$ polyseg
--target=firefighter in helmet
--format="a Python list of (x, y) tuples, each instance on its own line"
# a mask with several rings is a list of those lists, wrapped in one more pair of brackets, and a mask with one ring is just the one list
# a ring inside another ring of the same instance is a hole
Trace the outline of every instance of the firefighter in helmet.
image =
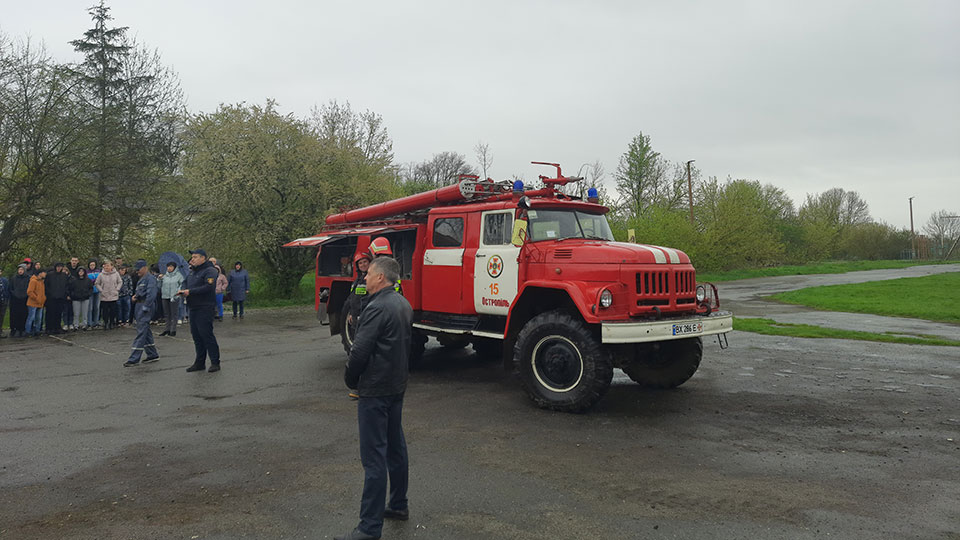
[(373, 257), (367, 252), (361, 252), (354, 256), (353, 261), (356, 271), (356, 278), (351, 285), (349, 290), (349, 294), (345, 303), (345, 308), (348, 324), (354, 325), (360, 311), (360, 297), (365, 296), (366, 292), (365, 278), (369, 264)]
[[(394, 257), (394, 255), (389, 241), (384, 237), (377, 237), (372, 240), (369, 246), (368, 251), (372, 259), (385, 256)], [(401, 280), (398, 279), (393, 288), (398, 292), (402, 294), (401, 284)]]

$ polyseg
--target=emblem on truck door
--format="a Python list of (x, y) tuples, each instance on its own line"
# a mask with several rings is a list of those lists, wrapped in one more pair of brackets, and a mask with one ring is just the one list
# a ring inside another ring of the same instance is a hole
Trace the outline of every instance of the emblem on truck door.
[(504, 265), (502, 260), (499, 255), (493, 255), (489, 260), (487, 266), (487, 271), (491, 278), (495, 278), (499, 277), (503, 270)]

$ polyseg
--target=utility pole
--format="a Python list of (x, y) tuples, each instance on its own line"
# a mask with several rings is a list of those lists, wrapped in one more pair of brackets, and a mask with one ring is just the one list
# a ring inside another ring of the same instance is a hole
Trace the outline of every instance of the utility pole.
[(916, 259), (916, 239), (914, 229), (914, 225), (912, 203), (912, 199), (916, 197), (909, 197), (910, 213), (911, 237), (911, 259)]
[(693, 206), (692, 195), (692, 187), (691, 172), (690, 165), (696, 160), (690, 160), (686, 162), (688, 182), (689, 206), (690, 218), (691, 226), (695, 225), (694, 220)]

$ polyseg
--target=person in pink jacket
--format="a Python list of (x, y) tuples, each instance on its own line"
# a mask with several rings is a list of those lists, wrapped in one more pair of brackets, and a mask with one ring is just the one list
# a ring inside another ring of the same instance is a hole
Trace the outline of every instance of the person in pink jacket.
[(117, 303), (119, 296), (119, 292), (122, 285), (122, 278), (110, 261), (104, 262), (102, 271), (96, 279), (95, 285), (100, 291), (101, 310), (104, 322), (104, 329), (107, 330), (117, 327)]
[(216, 299), (216, 316), (217, 320), (222, 321), (223, 317), (223, 302), (224, 294), (228, 287), (228, 281), (223, 268), (219, 265), (215, 265), (218, 271), (218, 276), (215, 287)]

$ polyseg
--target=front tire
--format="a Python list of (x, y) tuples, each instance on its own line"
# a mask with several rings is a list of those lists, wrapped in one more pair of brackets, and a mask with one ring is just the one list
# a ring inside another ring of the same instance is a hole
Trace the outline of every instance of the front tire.
[(528, 395), (539, 407), (566, 412), (583, 412), (595, 404), (608, 391), (612, 378), (612, 365), (609, 357), (598, 341), (581, 320), (563, 311), (551, 311), (539, 315), (528, 321), (519, 334), (514, 349), (514, 363), (515, 371)]
[(701, 337), (691, 338), (638, 345), (633, 359), (622, 366), (623, 371), (635, 382), (644, 386), (655, 388), (673, 388), (682, 384), (692, 377), (697, 370), (701, 361), (703, 347)]

